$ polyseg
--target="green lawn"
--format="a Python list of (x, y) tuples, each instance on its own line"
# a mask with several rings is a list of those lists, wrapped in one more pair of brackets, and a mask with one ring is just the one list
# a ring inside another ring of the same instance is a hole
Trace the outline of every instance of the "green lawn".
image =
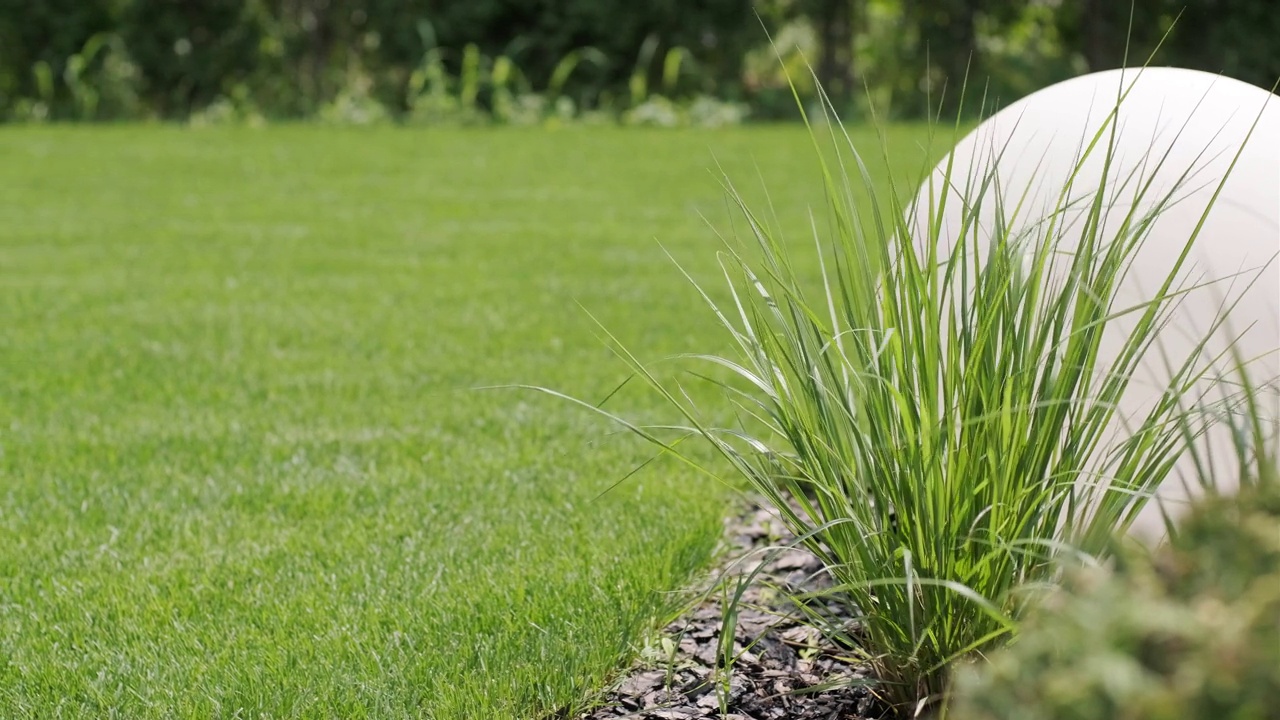
[[(802, 242), (807, 203), (822, 203), (811, 147), (802, 127), (714, 132), (575, 129), (563, 132), (282, 128), (195, 130), (127, 127), (0, 130), (0, 718), (327, 717), (531, 718), (584, 697), (671, 604), (667, 595), (708, 559), (730, 496), (671, 462), (653, 465), (599, 500), (593, 498), (648, 456), (648, 450), (566, 404), (524, 392), (470, 392), (473, 386), (516, 382), (549, 385), (586, 398), (601, 398), (626, 375), (595, 337), (578, 300), (645, 357), (720, 347), (714, 321), (653, 242), (658, 239), (701, 274), (712, 271), (717, 241), (697, 212), (724, 226), (727, 217), (712, 158), (753, 189), (758, 165), (784, 221)], [(661, 405), (638, 392), (610, 402), (655, 419)], [(913, 133), (904, 132), (905, 167), (919, 162)]]

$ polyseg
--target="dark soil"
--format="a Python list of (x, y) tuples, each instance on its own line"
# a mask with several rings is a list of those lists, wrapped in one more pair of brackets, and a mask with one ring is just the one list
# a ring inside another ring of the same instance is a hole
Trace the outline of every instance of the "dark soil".
[[(818, 558), (805, 549), (792, 548), (766, 554), (762, 549), (791, 543), (794, 539), (766, 509), (756, 507), (727, 522), (727, 538), (732, 548), (714, 579), (725, 578), (727, 583), (663, 631), (660, 641), (629, 669), (593, 710), (576, 716), (576, 720), (723, 718), (729, 720), (869, 720), (882, 717), (878, 703), (863, 686), (870, 673), (848, 651), (825, 641), (817, 630), (800, 622), (802, 616), (787, 595), (823, 589), (831, 584)], [(721, 659), (721, 634), (725, 593), (732, 597), (737, 581), (759, 568), (760, 572), (754, 576), (739, 602), (732, 654), (735, 658), (727, 670)], [(846, 612), (834, 603), (810, 608), (834, 622), (853, 626)]]

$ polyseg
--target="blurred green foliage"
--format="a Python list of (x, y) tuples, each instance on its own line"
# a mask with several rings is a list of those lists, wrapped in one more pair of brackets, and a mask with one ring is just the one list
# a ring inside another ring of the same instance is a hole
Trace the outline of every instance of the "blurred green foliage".
[(1090, 68), (1101, 69), (1120, 66), (1129, 37), (1131, 57), (1141, 60), (1163, 40), (1158, 57), (1160, 65), (1175, 65), (1225, 74), (1271, 90), (1280, 79), (1280, 45), (1274, 41), (1280, 34), (1280, 14), (1271, 0), (1138, 0), (1132, 4), (1114, 0), (1056, 0), (1060, 9), (1055, 15), (1055, 23), (1063, 43), (1077, 50)]
[[(971, 77), (968, 108), (975, 112), (982, 93), (1001, 104), (1076, 73), (1118, 66), (1129, 51), (1130, 62), (1143, 62), (1181, 12), (1183, 18), (1160, 54), (1158, 62), (1220, 72), (1269, 88), (1280, 76), (1280, 16), (1267, 0), (1145, 0), (1131, 4), (1109, 0), (591, 0), (0, 0), (0, 119), (243, 118), (349, 117), (360, 120), (438, 116), (414, 111), (426, 66), (438, 68), (448, 87), (435, 85), (436, 94), (492, 120), (510, 116), (562, 119), (602, 110), (615, 119), (690, 116), (696, 98), (742, 102), (761, 118), (794, 117), (794, 104), (782, 68), (784, 64), (811, 96), (805, 60), (849, 116), (874, 108), (894, 118), (918, 118), (939, 108), (949, 114), (960, 107), (959, 81)], [(766, 30), (777, 39), (782, 64), (768, 42)]]
[(1113, 572), (1097, 568), (1078, 573), (1070, 585), (1073, 592), (1053, 596), (1012, 647), (992, 656), (988, 664), (966, 668), (957, 679), (953, 720), (1271, 720), (1280, 706), (1280, 487), (1271, 464), (1269, 478), (1243, 491), (1238, 498), (1215, 498), (1197, 508), (1175, 539), (1154, 556), (1132, 555)]
[[(643, 71), (662, 72), (656, 65), (670, 48), (683, 48), (696, 62), (697, 91), (733, 87), (748, 48), (763, 38), (749, 0), (659, 0), (637, 4), (622, 0), (247, 0), (35, 0), (0, 0), (0, 116), (13, 116), (22, 98), (44, 105), (44, 115), (82, 119), (66, 83), (60, 81), (61, 70), (95, 38), (107, 34), (120, 40), (116, 48), (122, 59), (137, 69), (136, 88), (151, 115), (184, 118), (224, 98), (250, 104), (269, 117), (311, 116), (355, 86), (367, 84), (370, 98), (397, 114), (407, 111), (413, 103), (408, 91), (413, 73), (434, 50), (453, 78), (463, 73), (466, 48), (474, 46), (485, 59), (506, 58), (518, 71), (518, 81), (529, 87), (546, 88), (563, 59), (580, 48), (594, 48), (603, 61), (580, 69), (561, 91), (623, 94), (640, 58), (654, 61)], [(52, 69), (53, 87), (42, 87), (41, 63)], [(641, 58), (646, 42), (659, 45)], [(105, 54), (91, 70), (99, 73)]]

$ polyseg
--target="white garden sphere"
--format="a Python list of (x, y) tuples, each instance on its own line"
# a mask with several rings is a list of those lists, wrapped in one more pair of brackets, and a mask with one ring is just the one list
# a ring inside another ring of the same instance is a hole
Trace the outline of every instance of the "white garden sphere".
[[(1104, 196), (1109, 201), (1104, 238), (1109, 240), (1132, 205), (1139, 182), (1154, 180), (1146, 199), (1138, 205), (1145, 211), (1172, 192), (1178, 201), (1159, 215), (1118, 289), (1116, 308), (1152, 299), (1176, 262), (1223, 178), (1227, 178), (1178, 277), (1187, 286), (1209, 284), (1190, 291), (1157, 337), (1157, 345), (1143, 359), (1120, 404), (1120, 414), (1137, 425), (1168, 384), (1170, 373), (1162, 352), (1175, 364), (1189, 357), (1228, 303), (1236, 303), (1225, 324), (1212, 334), (1202, 366), (1234, 343), (1248, 361), (1249, 380), (1274, 387), (1280, 372), (1280, 153), (1280, 99), (1264, 89), (1213, 74), (1178, 68), (1137, 68), (1089, 74), (1051, 86), (1004, 108), (962, 139), (955, 149), (950, 193), (938, 249), (943, 259), (952, 251), (960, 225), (960, 202), (993, 169), (1009, 215), (1020, 200), (1022, 207), (1012, 229), (1030, 228), (1052, 210), (1089, 142), (1115, 110), (1116, 119), (1081, 166), (1070, 197), (1091, 197), (1102, 178), (1107, 145), (1116, 151)], [(1237, 468), (1226, 426), (1219, 426), (1198, 440), (1198, 448), (1211, 451), (1221, 488), (1234, 489)], [(1189, 454), (1159, 490), (1160, 504), (1176, 518), (1184, 509), (1196, 474)], [(923, 253), (929, 241), (925, 229), (931, 182), (935, 199), (942, 192), (946, 158), (921, 190), (911, 222), (917, 250)], [(1117, 319), (1104, 335), (1099, 365), (1108, 366), (1138, 317)], [(1132, 533), (1149, 541), (1161, 538), (1164, 530), (1159, 508), (1152, 502), (1139, 517)], [(1085, 207), (1067, 214), (1063, 243), (1070, 248), (1080, 237)], [(993, 227), (996, 205), (990, 196), (979, 207), (979, 240)], [(1207, 401), (1220, 400), (1222, 388), (1207, 380), (1185, 399), (1207, 391)], [(1229, 356), (1211, 364), (1219, 376), (1236, 377)], [(1104, 439), (1104, 447), (1127, 437), (1121, 424), (1115, 422)], [(1228, 177), (1228, 169), (1242, 147), (1243, 151)]]

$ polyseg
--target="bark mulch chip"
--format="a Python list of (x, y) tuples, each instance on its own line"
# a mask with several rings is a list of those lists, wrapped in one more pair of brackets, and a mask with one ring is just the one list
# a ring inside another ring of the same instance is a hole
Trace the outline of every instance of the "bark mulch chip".
[[(722, 591), (714, 591), (705, 601), (664, 629), (657, 647), (645, 653), (601, 699), (597, 708), (577, 716), (575, 720), (688, 720), (707, 717), (736, 720), (879, 720), (882, 709), (861, 683), (869, 677), (868, 669), (854, 663), (849, 652), (826, 643), (818, 631), (799, 622), (796, 608), (774, 586), (796, 593), (822, 589), (830, 583), (817, 557), (803, 549), (789, 549), (772, 556), (757, 552), (731, 569), (727, 586), (733, 591), (733, 576), (743, 577), (764, 563), (739, 602), (733, 646), (734, 659), (727, 685), (721, 659)], [(721, 571), (753, 550), (793, 542), (793, 538), (767, 510), (758, 506), (727, 522), (727, 536), (732, 548)], [(848, 615), (835, 605), (824, 607), (829, 617), (849, 622)]]

